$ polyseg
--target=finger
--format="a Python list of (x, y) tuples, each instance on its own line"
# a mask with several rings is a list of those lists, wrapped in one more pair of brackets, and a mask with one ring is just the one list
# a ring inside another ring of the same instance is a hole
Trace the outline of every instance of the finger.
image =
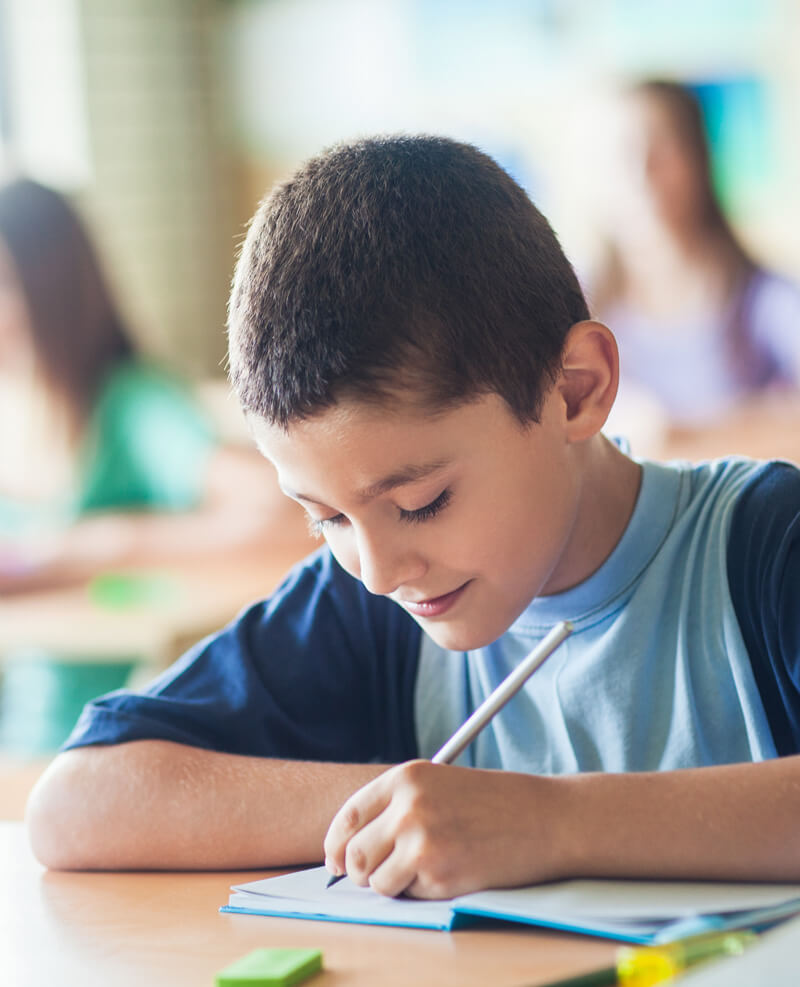
[(381, 863), (372, 870), (368, 882), (370, 887), (379, 894), (389, 897), (396, 897), (407, 891), (416, 881), (415, 865), (399, 851), (394, 843)]
[[(419, 839), (405, 841), (401, 840), (396, 841), (393, 853), (389, 855), (381, 866), (375, 869), (369, 881), (371, 887), (379, 893), (395, 897), (401, 894), (414, 898), (429, 900), (439, 900), (451, 898), (458, 894), (458, 875), (448, 874), (437, 866), (425, 861)], [(473, 890), (470, 886), (464, 890)]]
[(394, 850), (394, 835), (391, 826), (387, 824), (385, 812), (366, 825), (348, 842), (345, 853), (345, 867), (347, 874), (354, 883), (363, 887), (371, 884), (371, 876)]
[(345, 873), (345, 855), (347, 846), (352, 837), (381, 813), (391, 800), (391, 788), (381, 783), (385, 776), (381, 775), (360, 789), (347, 799), (332, 820), (324, 839), (325, 865), (331, 873), (340, 874)]

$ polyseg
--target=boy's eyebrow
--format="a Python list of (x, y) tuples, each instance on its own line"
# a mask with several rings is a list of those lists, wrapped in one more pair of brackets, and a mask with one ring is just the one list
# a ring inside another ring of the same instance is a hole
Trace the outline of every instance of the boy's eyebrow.
[(409, 464), (397, 470), (368, 487), (360, 491), (358, 495), (364, 501), (370, 500), (399, 486), (420, 480), (441, 469), (447, 465), (447, 461), (439, 459), (425, 464)]
[[(439, 459), (425, 464), (409, 464), (396, 470), (357, 493), (359, 499), (366, 502), (397, 487), (420, 480), (448, 465), (448, 460)], [(323, 505), (313, 497), (289, 490), (284, 488), (284, 492), (291, 497), (311, 503)]]

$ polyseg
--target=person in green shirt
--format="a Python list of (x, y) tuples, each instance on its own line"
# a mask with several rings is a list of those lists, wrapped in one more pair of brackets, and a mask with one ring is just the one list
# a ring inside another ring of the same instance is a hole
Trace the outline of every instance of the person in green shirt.
[(0, 186), (0, 594), (83, 579), (112, 566), (163, 562), (234, 547), (290, 528), (302, 539), (300, 514), (288, 516), (273, 476), (253, 449), (222, 444), (185, 382), (138, 356), (107, 284), (85, 226), (65, 196), (24, 177)]

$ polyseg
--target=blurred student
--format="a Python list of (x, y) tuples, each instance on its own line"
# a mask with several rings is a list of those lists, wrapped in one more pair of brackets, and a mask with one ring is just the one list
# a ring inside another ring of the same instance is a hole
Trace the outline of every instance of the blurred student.
[(0, 594), (85, 578), (107, 566), (167, 561), (229, 549), (288, 528), (303, 540), (300, 515), (288, 516), (272, 474), (253, 450), (222, 446), (185, 384), (138, 356), (108, 287), (84, 225), (62, 195), (31, 180), (17, 179), (0, 187)]
[(794, 391), (800, 381), (800, 288), (787, 279), (762, 267), (741, 244), (725, 217), (712, 185), (709, 151), (700, 106), (689, 90), (673, 82), (650, 80), (635, 85), (624, 93), (621, 107), (622, 129), (615, 152), (616, 174), (604, 194), (606, 252), (602, 266), (589, 290), (596, 315), (614, 327), (620, 345), (622, 388), (636, 388), (653, 399), (669, 424), (683, 429), (722, 429), (739, 407), (762, 395)]

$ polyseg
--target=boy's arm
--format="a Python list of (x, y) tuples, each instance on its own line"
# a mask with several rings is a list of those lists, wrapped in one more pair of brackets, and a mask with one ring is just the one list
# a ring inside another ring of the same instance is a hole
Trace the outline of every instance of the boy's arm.
[(328, 866), (336, 873), (345, 869), (356, 882), (392, 896), (405, 890), (419, 897), (449, 897), (488, 887), (512, 886), (571, 877), (658, 878), (800, 881), (800, 755), (765, 762), (660, 772), (546, 777), (451, 767), (416, 761), (390, 769), (347, 800), (334, 819), (324, 842)]
[(346, 866), (353, 879), (389, 894), (406, 889), (423, 897), (446, 897), (483, 887), (520, 884), (577, 876), (766, 880), (800, 880), (800, 756), (759, 763), (655, 773), (589, 774), (554, 778), (441, 766), (417, 761), (386, 770), (382, 766), (272, 760), (217, 753), (163, 741), (140, 741), (121, 745), (81, 748), (60, 755), (33, 790), (26, 819), (34, 853), (48, 867), (71, 869), (244, 869), (319, 861), (327, 824), (335, 816), (324, 845), (334, 870)]
[(764, 761), (677, 771), (605, 776), (595, 775), (575, 776), (566, 794), (570, 816), (576, 819), (565, 854), (567, 859), (574, 857), (586, 876), (660, 877), (729, 880), (800, 881), (800, 755)]
[(43, 865), (63, 869), (238, 869), (276, 866), (321, 861), (323, 835), (337, 809), (351, 793), (383, 770), (381, 766), (286, 761), (224, 754), (164, 741), (147, 741), (79, 748), (60, 754), (37, 784), (28, 803), (26, 820), (33, 851)]
[(413, 694), (420, 632), (415, 622), (387, 598), (371, 597), (335, 564), (330, 553), (322, 552), (294, 571), (270, 599), (253, 605), (218, 635), (199, 644), (140, 693), (119, 691), (89, 703), (67, 743), (73, 748), (59, 755), (32, 794), (27, 816), (34, 851), (43, 863), (58, 868), (229, 868), (277, 866), (322, 860), (322, 840), (332, 817), (347, 797), (382, 770), (378, 763), (398, 763), (414, 753)]

